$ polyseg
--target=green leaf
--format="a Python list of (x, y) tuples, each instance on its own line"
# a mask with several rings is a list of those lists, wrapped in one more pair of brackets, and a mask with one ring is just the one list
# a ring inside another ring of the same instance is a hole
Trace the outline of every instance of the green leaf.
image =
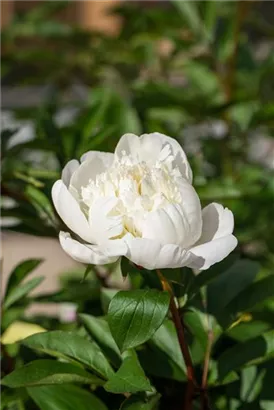
[(89, 274), (90, 273), (94, 270), (93, 269), (92, 265), (88, 265), (85, 270), (84, 275), (82, 281), (83, 282), (86, 280)]
[(234, 371), (230, 372), (225, 378), (221, 380), (219, 376), (218, 369), (218, 365), (216, 361), (211, 358), (210, 363), (210, 365), (208, 377), (208, 385), (213, 387), (222, 386), (229, 384), (239, 379), (239, 378), (238, 374)]
[(108, 313), (108, 320), (111, 332), (115, 340), (121, 351), (138, 346), (150, 339), (157, 329), (161, 326), (168, 311), (170, 298), (168, 293), (150, 289), (145, 290), (125, 291), (118, 292), (113, 298), (110, 303)]
[(80, 314), (79, 316), (86, 329), (91, 336), (98, 344), (104, 353), (111, 361), (116, 367), (119, 367), (121, 363), (121, 355), (119, 349), (116, 344), (110, 331), (108, 323), (104, 318), (84, 314)]
[(123, 361), (121, 366), (115, 374), (110, 377), (108, 381), (104, 386), (105, 390), (109, 392), (116, 393), (134, 393), (146, 391), (152, 391), (152, 387), (143, 370), (140, 364), (137, 356), (134, 350), (128, 350), (123, 355)]
[(215, 28), (218, 18), (218, 14), (219, 10), (218, 11), (219, 6), (218, 2), (214, 1), (208, 1), (203, 3), (204, 11), (204, 23), (206, 31), (211, 42), (214, 38), (214, 34)]
[(107, 380), (114, 372), (108, 362), (96, 343), (88, 340), (80, 336), (75, 332), (53, 331), (33, 335), (23, 340), (22, 344), (32, 349), (38, 350), (50, 355), (72, 360), (82, 364), (93, 370), (97, 374)]
[(26, 365), (14, 370), (14, 371), (3, 378), (1, 382), (2, 384), (11, 388), (16, 388), (29, 386), (74, 383), (91, 384), (100, 385), (105, 384), (103, 380), (87, 372), (80, 367), (69, 363), (59, 362), (56, 360), (36, 360)]
[(274, 276), (272, 274), (260, 280), (253, 283), (242, 291), (234, 298), (231, 301), (227, 306), (227, 311), (235, 313), (249, 310), (258, 304), (274, 296)]
[(219, 317), (228, 304), (242, 291), (253, 282), (259, 270), (259, 265), (255, 262), (243, 259), (236, 262), (232, 267), (222, 274), (212, 282), (209, 285), (207, 289), (208, 309), (209, 312), (218, 316)]
[(179, 344), (177, 334), (173, 322), (170, 320), (166, 320), (149, 341), (147, 350), (141, 350), (139, 354), (141, 362), (147, 373), (160, 377), (183, 381), (186, 379), (186, 370)]
[(106, 405), (93, 394), (80, 388), (76, 386), (70, 385), (63, 385), (59, 386), (44, 386), (28, 387), (27, 391), (30, 396), (39, 408), (41, 410), (102, 410), (107, 410)]
[(224, 102), (224, 95), (222, 90), (216, 73), (211, 70), (206, 66), (202, 64), (195, 61), (188, 61), (184, 67), (184, 71), (190, 81), (193, 90), (197, 96), (203, 96), (206, 98), (210, 98), (212, 102), (220, 104), (220, 103)]
[(8, 294), (24, 280), (28, 274), (32, 272), (43, 260), (41, 259), (28, 259), (17, 265), (10, 275), (8, 281), (6, 289), (6, 296), (7, 298)]
[(267, 332), (260, 336), (250, 340), (243, 343), (239, 343), (227, 350), (219, 357), (218, 362), (218, 367), (220, 378), (222, 379), (230, 372), (238, 369), (245, 365), (251, 364), (267, 360), (274, 356), (274, 330)]
[(114, 289), (106, 288), (102, 287), (101, 290), (100, 297), (103, 311), (106, 313), (108, 312), (109, 305), (111, 300), (119, 291), (119, 289)]
[(4, 410), (9, 409), (9, 405), (13, 404), (15, 402), (19, 399), (18, 393), (14, 391), (10, 390), (5, 390), (0, 392), (0, 410)]
[(191, 309), (184, 313), (184, 322), (187, 328), (190, 332), (193, 337), (193, 342), (191, 352), (192, 350), (193, 359), (194, 363), (199, 363), (197, 362), (203, 361), (207, 347), (208, 341), (208, 330), (209, 332), (208, 325), (206, 315), (202, 314), (202, 313), (195, 309)]
[(4, 310), (8, 308), (16, 302), (24, 297), (32, 290), (38, 286), (44, 279), (44, 277), (37, 277), (30, 280), (23, 284), (12, 289), (7, 296), (4, 301), (4, 306), (3, 304)]
[(94, 134), (94, 130), (102, 123), (103, 118), (108, 107), (111, 101), (111, 95), (112, 95), (111, 91), (109, 87), (104, 88), (97, 91), (101, 93), (100, 97), (99, 104), (95, 107), (91, 109), (91, 111), (88, 116), (87, 115), (88, 120), (83, 130), (83, 134), (84, 140), (88, 139)]
[(31, 185), (27, 185), (26, 189), (25, 190), (25, 195), (30, 201), (36, 209), (42, 219), (44, 219), (48, 220), (51, 224), (55, 224), (55, 217), (52, 205), (48, 197), (39, 189)]
[(203, 23), (200, 17), (198, 7), (196, 3), (191, 1), (179, 0), (172, 0), (172, 2), (182, 17), (186, 25), (192, 29), (195, 34), (199, 35), (205, 32), (204, 31)]
[(207, 270), (201, 272), (195, 277), (189, 293), (194, 293), (202, 287), (208, 284), (214, 279), (225, 272), (232, 267), (238, 258), (236, 254), (231, 254), (221, 262), (214, 265), (210, 268)]
[(125, 400), (122, 404), (120, 408), (120, 410), (153, 410), (157, 408), (156, 406), (160, 399), (160, 394), (156, 394), (155, 396), (148, 398), (150, 399), (145, 400), (137, 396), (132, 396)]
[(247, 323), (240, 323), (236, 326), (231, 327), (231, 328), (226, 331), (226, 334), (237, 341), (242, 342), (252, 339), (271, 329), (271, 325), (272, 324), (261, 321), (255, 320), (253, 320)]
[(247, 368), (244, 368), (241, 372), (241, 382), (240, 397), (242, 402), (249, 403), (253, 402), (257, 398), (261, 391), (264, 381), (265, 370), (258, 371), (257, 366), (251, 366)]

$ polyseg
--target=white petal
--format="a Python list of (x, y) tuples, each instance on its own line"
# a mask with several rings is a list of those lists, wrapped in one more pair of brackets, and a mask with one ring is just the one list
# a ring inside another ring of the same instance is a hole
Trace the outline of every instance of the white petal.
[(151, 270), (156, 269), (173, 268), (185, 266), (188, 260), (189, 256), (188, 252), (177, 245), (169, 244), (162, 245), (158, 242), (154, 240), (141, 238), (136, 238), (129, 234), (124, 237), (125, 244), (126, 243), (128, 248), (127, 252), (125, 256), (137, 265), (145, 268)]
[(200, 201), (198, 196), (193, 186), (184, 179), (180, 179), (178, 182), (178, 186), (181, 196), (182, 203), (180, 205), (180, 209), (183, 217), (185, 221), (184, 224), (185, 229), (182, 234), (183, 236), (181, 244), (184, 248), (191, 246), (200, 238), (202, 229), (202, 214)]
[(114, 154), (113, 153), (98, 151), (89, 151), (82, 155), (80, 159), (81, 163), (87, 160), (90, 160), (98, 157), (102, 160), (105, 165), (105, 168), (107, 168), (111, 166), (113, 162), (114, 158)]
[[(90, 180), (94, 180), (97, 175), (102, 173), (106, 171), (113, 161), (114, 155), (110, 153), (99, 152), (91, 151), (83, 155), (81, 159), (81, 165), (79, 167), (74, 173), (71, 179), (70, 184), (70, 190), (72, 190), (75, 196), (75, 192), (81, 192), (81, 187), (87, 186)], [(82, 161), (84, 156), (86, 156), (84, 161)]]
[(93, 238), (89, 224), (85, 216), (82, 212), (79, 205), (70, 193), (65, 185), (62, 180), (57, 180), (53, 186), (52, 191), (52, 196), (53, 202), (57, 212), (61, 218), (68, 227), (70, 229), (86, 241), (92, 243), (94, 238)]
[(192, 258), (186, 266), (190, 267), (194, 269), (205, 270), (209, 268), (212, 265), (219, 262), (225, 258), (234, 250), (237, 245), (237, 239), (232, 235), (227, 235), (227, 236), (219, 238), (203, 244), (194, 247), (190, 249), (190, 253), (192, 254)]
[(141, 146), (142, 154), (149, 158), (153, 157), (157, 161), (162, 150), (167, 146), (171, 146), (171, 153), (175, 158), (174, 163), (179, 169), (183, 177), (187, 179), (188, 182), (192, 183), (192, 171), (184, 151), (180, 145), (175, 139), (160, 133), (157, 132), (149, 134), (145, 134), (141, 136)]
[(63, 169), (61, 177), (62, 180), (67, 187), (69, 186), (71, 178), (75, 171), (78, 169), (79, 165), (79, 161), (78, 161), (74, 159), (67, 163)]
[(127, 252), (127, 246), (124, 240), (125, 239), (116, 239), (114, 240), (109, 240), (101, 244), (100, 243), (100, 248), (104, 254), (110, 257), (116, 257), (125, 256)]
[(82, 244), (76, 240), (72, 239), (69, 233), (60, 232), (59, 237), (60, 243), (64, 251), (69, 255), (75, 260), (82, 263), (100, 265), (111, 263), (118, 259), (118, 257), (110, 257), (101, 252), (98, 246), (94, 245), (94, 246), (86, 244)]
[(127, 133), (122, 136), (119, 141), (117, 145), (114, 153), (115, 157), (120, 158), (123, 156), (124, 152), (128, 155), (132, 155), (131, 156), (139, 161), (140, 160), (139, 156), (140, 150), (140, 138), (136, 135), (131, 133)]
[(123, 152), (140, 162), (143, 161), (150, 163), (154, 163), (162, 159), (161, 157), (165, 156), (169, 153), (174, 156), (174, 166), (177, 166), (183, 177), (187, 179), (192, 184), (192, 172), (185, 153), (179, 143), (174, 139), (165, 135), (155, 132), (157, 133), (144, 134), (139, 137), (133, 134), (127, 134), (123, 135), (117, 145), (115, 152), (115, 157), (122, 158)]
[(115, 197), (101, 197), (95, 201), (89, 211), (89, 222), (93, 232), (96, 238), (97, 243), (103, 243), (109, 239), (114, 238), (122, 234), (123, 230), (124, 230), (122, 221), (122, 217), (119, 215), (115, 215), (115, 211), (114, 208), (118, 205), (119, 199)]
[(180, 208), (178, 204), (168, 204), (168, 205), (155, 211), (149, 212), (144, 222), (144, 226), (142, 232), (142, 238), (152, 239), (156, 240), (162, 244), (176, 244), (178, 245), (183, 244), (183, 240), (186, 232), (188, 235), (188, 223), (183, 216), (181, 212)]
[(234, 227), (234, 218), (232, 213), (229, 209), (225, 208), (221, 205), (216, 203), (212, 203), (205, 207), (202, 212), (203, 224), (201, 237), (198, 242), (198, 244), (202, 244), (210, 241), (216, 239), (232, 234)]

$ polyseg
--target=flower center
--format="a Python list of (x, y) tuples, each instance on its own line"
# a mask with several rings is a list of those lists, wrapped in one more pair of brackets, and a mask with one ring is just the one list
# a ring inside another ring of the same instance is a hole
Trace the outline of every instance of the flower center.
[(171, 160), (167, 156), (164, 161), (159, 161), (152, 165), (142, 162), (136, 162), (129, 156), (124, 155), (120, 160), (115, 160), (111, 168), (103, 173), (97, 175), (95, 180), (90, 179), (87, 186), (82, 187), (81, 191), (82, 201), (85, 208), (91, 208), (97, 199), (103, 197), (116, 197), (118, 200), (116, 207), (111, 211), (111, 216), (121, 216), (123, 219), (123, 224), (125, 229), (124, 233), (129, 232), (136, 236), (141, 236), (141, 224), (148, 212), (151, 212), (163, 207), (169, 203), (181, 203), (181, 196), (177, 184), (177, 180), (181, 175), (178, 169), (171, 167)]

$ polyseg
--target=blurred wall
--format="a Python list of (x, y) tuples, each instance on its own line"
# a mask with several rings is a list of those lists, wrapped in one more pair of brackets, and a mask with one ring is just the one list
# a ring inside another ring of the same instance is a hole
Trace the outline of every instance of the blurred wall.
[[(63, 11), (59, 13), (58, 17), (63, 21), (80, 24), (83, 28), (100, 30), (110, 34), (115, 34), (118, 32), (121, 23), (118, 17), (110, 15), (110, 9), (121, 2), (120, 0), (94, 0), (89, 1), (71, 1), (67, 8)], [(15, 13), (27, 11), (35, 7), (37, 4), (42, 2), (36, 0), (32, 1), (23, 1), (7, 0), (5, 1), (1, 1), (1, 28), (7, 26), (12, 19)]]

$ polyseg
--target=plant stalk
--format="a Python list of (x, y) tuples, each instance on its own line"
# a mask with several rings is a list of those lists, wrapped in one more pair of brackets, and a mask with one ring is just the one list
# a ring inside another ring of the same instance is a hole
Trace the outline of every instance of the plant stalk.
[(163, 275), (160, 270), (157, 270), (157, 273), (162, 286), (163, 290), (168, 291), (170, 295), (170, 310), (172, 317), (176, 330), (179, 343), (184, 361), (186, 365), (187, 373), (187, 388), (186, 392), (184, 410), (191, 410), (192, 406), (192, 402), (194, 394), (195, 388), (197, 384), (194, 371), (194, 367), (185, 336), (183, 324), (178, 311), (177, 307), (175, 303), (175, 297), (172, 289), (168, 281)]

